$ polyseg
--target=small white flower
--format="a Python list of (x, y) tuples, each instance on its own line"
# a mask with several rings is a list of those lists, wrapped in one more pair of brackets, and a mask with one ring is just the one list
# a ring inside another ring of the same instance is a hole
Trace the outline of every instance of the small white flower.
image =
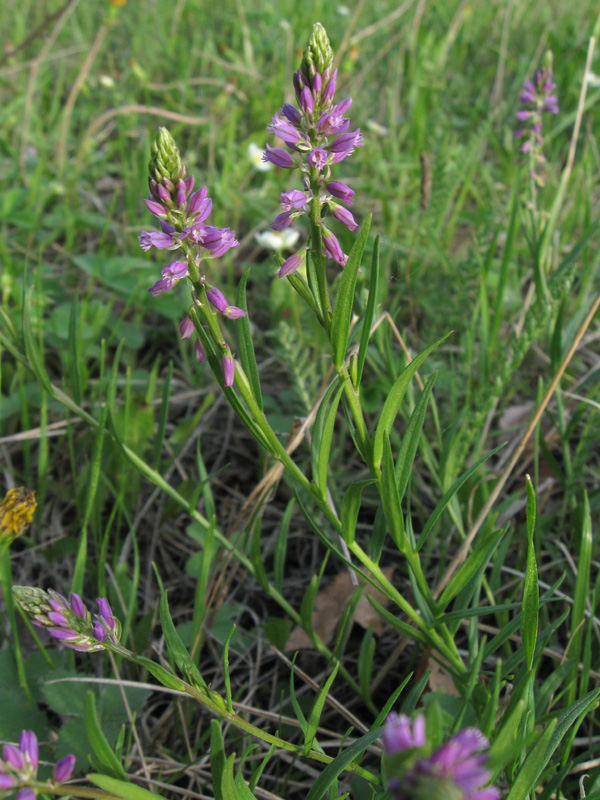
[(388, 136), (390, 132), (388, 128), (382, 125), (375, 120), (369, 119), (367, 122), (367, 128), (379, 136)]
[(262, 157), (265, 151), (253, 142), (250, 142), (247, 149), (248, 159), (250, 160), (251, 164), (257, 171), (264, 172), (271, 170), (273, 167), (273, 163), (263, 161)]
[(590, 87), (595, 88), (600, 88), (600, 77), (590, 70), (587, 75), (587, 82)]
[(101, 74), (98, 78), (99, 83), (102, 87), (107, 89), (111, 89), (115, 86), (115, 82), (113, 78), (106, 74)]
[(255, 234), (255, 240), (263, 248), (276, 251), (293, 249), (300, 236), (300, 232), (296, 229), (290, 227), (280, 231), (266, 230), (259, 233)]
[(341, 16), (349, 16), (351, 12), (351, 10), (348, 6), (344, 5), (338, 5), (336, 11), (337, 9), (337, 13)]

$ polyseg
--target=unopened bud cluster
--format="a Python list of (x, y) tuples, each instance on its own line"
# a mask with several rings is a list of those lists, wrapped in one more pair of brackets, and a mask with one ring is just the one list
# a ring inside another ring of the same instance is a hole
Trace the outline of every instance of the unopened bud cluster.
[[(267, 146), (264, 159), (281, 168), (300, 169), (303, 173), (303, 189), (286, 192), (280, 195), (282, 211), (270, 225), (274, 230), (281, 231), (302, 215), (309, 213), (317, 202), (316, 216), (321, 232), (323, 252), (343, 267), (347, 260), (337, 238), (325, 224), (323, 211), (327, 209), (352, 232), (357, 226), (351, 212), (336, 200), (352, 205), (355, 192), (343, 182), (331, 180), (331, 167), (350, 156), (356, 148), (364, 144), (360, 129), (348, 132), (350, 121), (344, 115), (353, 103), (350, 98), (334, 103), (338, 70), (333, 70), (333, 54), (326, 31), (320, 23), (315, 23), (299, 69), (293, 76), (293, 81), (298, 107), (286, 103), (274, 117), (267, 129), (284, 141), (288, 150)], [(279, 278), (291, 274), (305, 261), (305, 251), (299, 251), (285, 260), (278, 274)]]
[(13, 599), (30, 617), (33, 624), (46, 629), (51, 636), (67, 647), (78, 651), (87, 652), (99, 651), (111, 644), (118, 645), (121, 633), (121, 623), (114, 615), (106, 598), (97, 598), (98, 613), (92, 616), (78, 594), (72, 592), (68, 601), (63, 595), (51, 589), (47, 591), (35, 587), (13, 586)]

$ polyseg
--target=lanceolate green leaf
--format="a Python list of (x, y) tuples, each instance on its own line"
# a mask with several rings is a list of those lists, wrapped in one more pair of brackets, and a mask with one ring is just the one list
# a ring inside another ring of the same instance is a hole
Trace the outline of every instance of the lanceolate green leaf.
[(362, 492), (366, 487), (375, 483), (375, 479), (368, 479), (366, 480), (356, 481), (349, 486), (344, 495), (341, 507), (341, 514), (342, 536), (349, 546), (354, 542), (357, 521), (361, 503)]
[(323, 499), (326, 499), (327, 485), (327, 475), (329, 464), (329, 459), (334, 430), (335, 421), (338, 407), (343, 390), (343, 384), (335, 380), (323, 398), (318, 411), (313, 428), (312, 435), (311, 453), (313, 480)]
[(164, 589), (157, 572), (156, 573), (160, 588), (161, 595), (160, 604), (160, 614), (161, 624), (166, 643), (170, 654), (186, 679), (197, 686), (201, 687), (208, 691), (207, 685), (186, 648), (173, 623), (169, 608), (167, 593)]
[(399, 499), (402, 501), (412, 470), (414, 460), (421, 435), (429, 399), (437, 374), (433, 373), (425, 385), (410, 419), (400, 447), (396, 463), (396, 475)]
[(100, 768), (108, 773), (114, 778), (121, 778), (126, 779), (127, 775), (119, 759), (108, 742), (102, 730), (96, 709), (95, 700), (95, 695), (91, 690), (86, 693), (84, 708), (84, 720), (85, 730), (88, 740), (98, 764)]
[(337, 662), (331, 674), (318, 692), (316, 699), (308, 719), (304, 739), (304, 755), (308, 754), (312, 748), (323, 709), (330, 689), (337, 674), (339, 667), (339, 662)]
[(538, 576), (535, 552), (534, 537), (536, 517), (536, 501), (534, 488), (528, 475), (526, 479), (527, 503), (526, 510), (528, 545), (527, 558), (522, 605), (522, 635), (527, 667), (531, 669), (534, 657), (538, 626), (539, 598)]
[(378, 234), (375, 239), (371, 271), (368, 301), (364, 316), (357, 360), (357, 389), (360, 385), (369, 341), (375, 313), (379, 285), (380, 269), (379, 261), (380, 237)]
[[(236, 330), (238, 338), (239, 357), (243, 368), (249, 380), (255, 400), (261, 411), (263, 410), (263, 402), (259, 375), (252, 338), (248, 313), (245, 316), (240, 318), (236, 321)], [(239, 283), (237, 291), (236, 300), (238, 307), (247, 312), (246, 286), (250, 272), (248, 269), (242, 277)]]
[(348, 260), (341, 275), (335, 299), (331, 329), (331, 344), (334, 366), (338, 370), (342, 367), (346, 353), (353, 307), (356, 283), (364, 249), (369, 233), (372, 216), (368, 216), (363, 223), (349, 255)]
[(404, 526), (404, 521), (395, 476), (395, 469), (389, 436), (386, 431), (383, 441), (383, 453), (381, 467), (380, 492), (390, 534), (394, 542), (401, 553), (406, 553), (407, 544)]
[(476, 541), (473, 551), (454, 576), (440, 597), (438, 603), (438, 607), (440, 612), (444, 610), (451, 601), (469, 582), (481, 567), (485, 563), (488, 561), (501, 538), (501, 532), (493, 529), (486, 534), (479, 537)]
[(373, 463), (376, 469), (380, 467), (383, 450), (384, 432), (392, 429), (402, 401), (410, 383), (415, 373), (431, 352), (436, 348), (449, 336), (451, 331), (437, 340), (411, 361), (394, 383), (387, 397), (379, 417), (373, 439)]

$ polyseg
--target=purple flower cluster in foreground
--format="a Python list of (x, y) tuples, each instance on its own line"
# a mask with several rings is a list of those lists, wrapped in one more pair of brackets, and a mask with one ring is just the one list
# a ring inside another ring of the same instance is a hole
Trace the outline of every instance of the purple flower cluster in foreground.
[(114, 615), (106, 598), (97, 598), (98, 613), (92, 616), (78, 594), (71, 593), (68, 601), (63, 595), (51, 589), (47, 591), (35, 587), (13, 586), (13, 597), (20, 607), (29, 614), (34, 625), (47, 629), (49, 634), (66, 646), (77, 651), (90, 652), (101, 650), (108, 644), (118, 644), (121, 632), (121, 624)]
[(525, 153), (529, 153), (531, 158), (531, 177), (540, 185), (544, 183), (536, 174), (536, 166), (546, 160), (542, 152), (542, 147), (544, 142), (542, 117), (543, 113), (558, 114), (559, 110), (557, 97), (555, 93), (556, 85), (552, 79), (552, 69), (549, 61), (549, 66), (539, 70), (535, 74), (534, 79), (525, 82), (519, 98), (522, 107), (515, 115), (520, 124), (519, 128), (515, 132), (515, 138), (524, 139), (519, 149)]
[[(25, 730), (21, 734), (19, 745), (9, 744), (4, 745), (2, 751), (2, 760), (0, 760), (0, 792), (4, 793), (20, 787), (15, 800), (34, 800), (37, 791), (25, 784), (36, 779), (39, 761), (39, 751), (37, 738), (34, 732)], [(53, 780), (59, 783), (67, 782), (72, 776), (76, 761), (75, 756), (68, 754), (54, 765)]]
[(476, 728), (467, 728), (457, 734), (427, 757), (419, 757), (418, 750), (426, 745), (425, 719), (421, 714), (413, 722), (406, 716), (393, 713), (388, 716), (382, 737), (386, 755), (391, 756), (410, 749), (417, 749), (417, 756), (402, 775), (393, 775), (388, 781), (388, 787), (395, 800), (431, 800), (438, 797), (447, 800), (499, 800), (500, 794), (498, 787), (485, 786), (492, 776), (486, 767), (489, 756), (485, 751), (489, 746), (488, 739)]
[[(336, 237), (326, 226), (320, 211), (326, 205), (333, 215), (352, 231), (357, 227), (352, 213), (334, 198), (349, 205), (353, 203), (354, 191), (342, 181), (331, 181), (331, 166), (349, 157), (356, 148), (365, 144), (359, 128), (348, 133), (350, 121), (345, 115), (353, 102), (350, 98), (334, 103), (338, 70), (332, 70), (332, 52), (324, 28), (316, 22), (300, 68), (293, 76), (293, 81), (298, 107), (286, 103), (274, 117), (267, 129), (284, 141), (288, 150), (267, 146), (263, 159), (285, 169), (299, 168), (304, 174), (303, 190), (294, 190), (282, 193), (280, 197), (282, 211), (270, 225), (274, 230), (281, 231), (302, 215), (309, 213), (314, 200), (318, 201), (318, 223), (321, 228), (323, 252), (343, 267), (347, 260)], [(305, 251), (300, 251), (286, 259), (278, 274), (279, 278), (291, 274), (302, 264), (305, 258)]]

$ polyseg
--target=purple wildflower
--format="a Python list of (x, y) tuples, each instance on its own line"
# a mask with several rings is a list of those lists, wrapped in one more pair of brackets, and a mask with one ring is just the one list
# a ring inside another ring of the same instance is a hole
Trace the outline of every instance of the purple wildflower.
[[(21, 788), (16, 797), (22, 800), (35, 800), (37, 789), (25, 785), (36, 780), (39, 761), (39, 751), (37, 737), (33, 731), (23, 730), (21, 734), (19, 745), (8, 744), (3, 747), (0, 763), (0, 792), (10, 791), (20, 784)], [(63, 782), (70, 779), (74, 769), (76, 760), (74, 755), (69, 754), (59, 761), (54, 768), (54, 781)]]
[(358, 227), (351, 212), (339, 204), (331, 203), (329, 205), (334, 216), (341, 222), (348, 227), (350, 231), (354, 231)]
[(235, 232), (227, 228), (220, 228), (213, 226), (206, 226), (204, 230), (204, 235), (202, 245), (210, 252), (212, 257), (219, 257), (233, 247), (237, 246), (239, 243), (235, 238)]
[(161, 219), (166, 220), (168, 217), (168, 212), (166, 208), (160, 203), (149, 199), (145, 199), (144, 202), (149, 211), (155, 216)]
[(302, 209), (304, 205), (308, 202), (309, 198), (307, 194), (299, 190), (291, 190), (293, 191), (285, 192), (280, 194), (280, 203), (284, 211), (297, 211)]
[(144, 251), (148, 251), (153, 247), (160, 249), (178, 248), (180, 245), (174, 237), (169, 234), (162, 232), (153, 232), (141, 231), (139, 238), (140, 246)]
[[(489, 757), (485, 750), (489, 749), (489, 742), (478, 729), (469, 728), (460, 732), (427, 757), (407, 758), (400, 763), (390, 760), (390, 769), (398, 772), (389, 778), (388, 787), (395, 800), (427, 800), (433, 796), (446, 797), (453, 800), (499, 800), (500, 794), (498, 787), (484, 785), (491, 779), (491, 773), (485, 768)], [(424, 717), (420, 716), (412, 723), (405, 715), (389, 714), (383, 735), (384, 746), (386, 755), (392, 757), (404, 751), (425, 747), (426, 742)]]
[(196, 358), (200, 363), (204, 363), (206, 361), (206, 357), (204, 349), (199, 339), (196, 339), (194, 343), (194, 354)]
[(306, 256), (305, 251), (296, 253), (286, 259), (283, 263), (276, 277), (286, 277), (294, 272), (304, 263)]
[(290, 226), (293, 220), (293, 216), (291, 212), (285, 212), (278, 215), (270, 224), (270, 226), (273, 230), (280, 231)]
[(279, 167), (291, 169), (295, 167), (294, 161), (288, 153), (282, 149), (278, 148), (274, 148), (267, 144), (266, 146), (266, 150), (263, 156), (263, 161), (268, 161)]
[(307, 160), (310, 167), (319, 171), (321, 171), (326, 166), (329, 154), (325, 149), (318, 147), (314, 147), (308, 154)]
[(231, 353), (228, 349), (223, 356), (222, 361), (222, 374), (225, 387), (232, 387), (234, 380), (235, 362)]
[(330, 257), (343, 267), (346, 263), (348, 258), (343, 252), (336, 236), (327, 229), (323, 227), (323, 248), (326, 255)]
[[(335, 103), (337, 71), (333, 69), (333, 53), (326, 31), (320, 23), (314, 23), (301, 65), (292, 77), (298, 107), (285, 103), (273, 118), (267, 129), (285, 142), (291, 152), (268, 146), (264, 159), (284, 168), (299, 168), (304, 174), (304, 191), (294, 190), (280, 194), (282, 211), (270, 225), (274, 230), (283, 231), (300, 213), (307, 213), (309, 204), (313, 223), (321, 224), (324, 207), (332, 199), (327, 193), (351, 205), (355, 194), (345, 183), (331, 180), (331, 166), (349, 156), (364, 143), (360, 130), (348, 131), (350, 120), (345, 116), (352, 104), (351, 97)], [(356, 223), (351, 213), (338, 205), (331, 204), (332, 213), (351, 230), (355, 230)], [(347, 260), (335, 238), (325, 242), (325, 251), (343, 266)], [(302, 262), (292, 255), (277, 275), (291, 274)]]
[(557, 114), (559, 110), (557, 97), (554, 93), (557, 85), (552, 81), (552, 63), (551, 54), (547, 53), (545, 61), (545, 66), (536, 72), (534, 78), (525, 82), (519, 97), (522, 108), (516, 112), (515, 117), (521, 124), (515, 132), (514, 137), (518, 139), (525, 139), (520, 147), (521, 152), (529, 154), (529, 168), (531, 176), (535, 184), (542, 186), (544, 182), (542, 177), (536, 173), (537, 167), (546, 160), (542, 152), (544, 140), (542, 133), (542, 115), (546, 113)]
[(344, 202), (352, 206), (355, 192), (346, 184), (339, 181), (332, 181), (326, 184), (327, 190), (334, 196), (344, 201)]
[(181, 338), (190, 338), (194, 332), (195, 328), (194, 324), (190, 316), (186, 314), (182, 319), (180, 323), (179, 328)]
[(390, 755), (408, 749), (422, 747), (426, 744), (425, 729), (425, 719), (423, 715), (419, 715), (413, 722), (406, 715), (393, 712), (388, 715), (382, 738), (386, 754)]
[(68, 754), (59, 761), (56, 764), (53, 771), (54, 780), (61, 783), (68, 781), (72, 776), (76, 763), (76, 759), (74, 755)]
[[(60, 594), (50, 589), (48, 592), (32, 587), (14, 586), (13, 596), (18, 605), (31, 616), (34, 625), (47, 629), (49, 634), (66, 646), (77, 651), (91, 652), (103, 649), (104, 643), (107, 639), (114, 644), (118, 644), (121, 630), (120, 622), (115, 618), (107, 600), (103, 598), (98, 599), (99, 613), (93, 619), (79, 596), (71, 593), (70, 603)], [(27, 753), (29, 758), (33, 760), (37, 759), (36, 743), (25, 737), (21, 742), (21, 751)]]

